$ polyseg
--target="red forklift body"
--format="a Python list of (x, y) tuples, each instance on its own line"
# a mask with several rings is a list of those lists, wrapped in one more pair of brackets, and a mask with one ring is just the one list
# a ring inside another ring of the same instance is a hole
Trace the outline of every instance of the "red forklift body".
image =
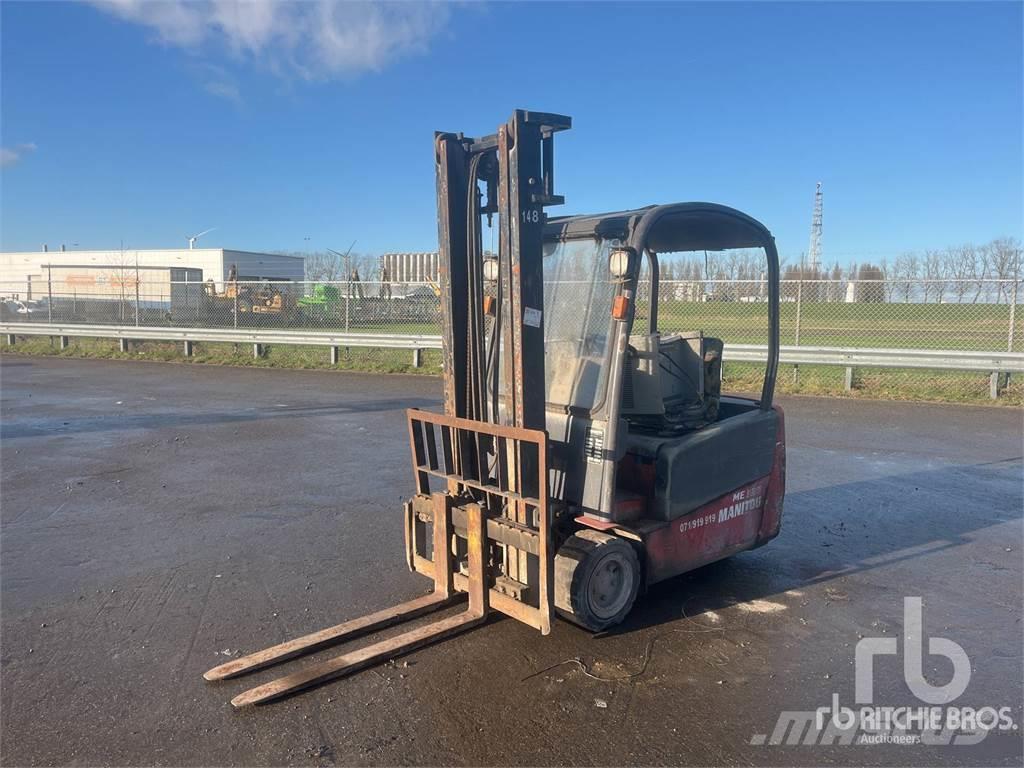
[[(785, 440), (784, 415), (781, 407), (777, 405), (773, 408), (776, 424), (770, 471), (758, 479), (745, 483), (686, 513), (668, 521), (641, 519), (634, 524), (616, 524), (586, 515), (577, 516), (576, 522), (598, 530), (610, 531), (642, 543), (644, 552), (645, 584), (650, 585), (746, 550), (762, 546), (780, 533), (785, 489)], [(650, 496), (654, 497), (657, 475), (652, 471), (638, 473), (640, 482), (650, 482)], [(621, 464), (636, 477), (636, 460), (630, 454)]]

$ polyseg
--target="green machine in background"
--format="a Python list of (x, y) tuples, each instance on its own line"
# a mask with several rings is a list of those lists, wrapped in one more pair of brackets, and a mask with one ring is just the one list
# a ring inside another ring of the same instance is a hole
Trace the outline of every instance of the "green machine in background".
[(325, 317), (336, 315), (341, 307), (342, 295), (337, 285), (318, 283), (313, 286), (311, 295), (300, 297), (297, 303), (303, 312), (314, 316)]

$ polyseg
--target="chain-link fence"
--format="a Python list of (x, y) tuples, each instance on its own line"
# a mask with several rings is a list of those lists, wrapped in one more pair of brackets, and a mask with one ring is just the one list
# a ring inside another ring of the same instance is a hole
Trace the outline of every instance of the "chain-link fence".
[[(858, 281), (854, 280), (787, 280), (780, 285), (780, 340), (783, 345), (812, 347), (914, 349), (969, 351), (1024, 351), (1024, 317), (1018, 304), (1024, 300), (1024, 282), (978, 278), (969, 280)], [(732, 343), (765, 344), (768, 338), (767, 285), (762, 280), (662, 281), (659, 288), (658, 327), (661, 332), (700, 331)], [(988, 374), (950, 371), (867, 368), (849, 372), (838, 366), (782, 366), (778, 380), (782, 391), (831, 393), (852, 390), (882, 396), (979, 400), (988, 397), (991, 383)], [(735, 387), (753, 386), (762, 372), (751, 365), (729, 364), (726, 351), (726, 375)], [(1020, 381), (999, 381), (1009, 401), (1021, 401), (1024, 390)], [(649, 311), (647, 291), (639, 291), (640, 328)]]
[(82, 282), (49, 280), (44, 278), (28, 285), (0, 284), (0, 296), (5, 297), (0, 308), (5, 321), (127, 325), (154, 327), (306, 329), (374, 333), (414, 333), (435, 334), (440, 332), (439, 289), (429, 283), (390, 283), (355, 281), (311, 282), (275, 281), (172, 281), (147, 278)]
[[(782, 345), (823, 346), (857, 348), (891, 348), (1010, 351), (1024, 351), (1023, 320), (1017, 305), (1024, 297), (1021, 281), (979, 279), (970, 281), (915, 281), (896, 288), (884, 281), (822, 280), (781, 282), (780, 329)], [(661, 331), (701, 330), (734, 343), (767, 343), (767, 285), (761, 281), (744, 281), (662, 281), (659, 290), (658, 324)], [(647, 290), (640, 290), (639, 307), (647, 301)]]
[[(38, 280), (28, 284), (0, 284), (0, 314), (5, 321), (184, 327), (295, 329), (391, 334), (440, 334), (440, 288), (433, 282), (400, 283), (359, 281), (303, 282), (247, 281), (169, 281), (156, 275), (140, 279)], [(1024, 300), (1023, 281), (978, 278), (965, 280), (786, 280), (781, 285), (781, 344), (849, 348), (894, 348), (1024, 352), (1024, 315), (1017, 304)], [(658, 328), (661, 332), (700, 331), (734, 344), (764, 344), (767, 340), (767, 284), (759, 280), (663, 280), (659, 287)], [(989, 376), (979, 373), (861, 369), (850, 382), (844, 369), (805, 365), (798, 371), (785, 365), (778, 378), (782, 390), (809, 392), (855, 391), (890, 396), (984, 399), (989, 393)], [(729, 364), (726, 352), (726, 375), (737, 389), (753, 383), (757, 373), (752, 365)], [(637, 298), (636, 333), (646, 332), (650, 308), (648, 285), (643, 282)], [(1024, 387), (1018, 381), (1004, 382), (1009, 400), (1020, 400)]]

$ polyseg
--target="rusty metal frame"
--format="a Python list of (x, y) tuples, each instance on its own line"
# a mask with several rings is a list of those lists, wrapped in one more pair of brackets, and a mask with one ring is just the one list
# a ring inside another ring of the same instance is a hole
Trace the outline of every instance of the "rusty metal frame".
[[(486, 620), (491, 608), (549, 633), (553, 608), (553, 576), (547, 485), (547, 436), (545, 432), (467, 420), (413, 409), (407, 412), (418, 495), (431, 499), (433, 559), (416, 570), (428, 571), (435, 584), (432, 592), (401, 604), (279, 644), (213, 668), (203, 675), (207, 681), (223, 680), (249, 673), (428, 614), (469, 597), (467, 609), (248, 690), (231, 699), (235, 708), (266, 703), (355, 672), (477, 626)], [(492, 588), (487, 558), (493, 541), (510, 548), (509, 539), (530, 545), (524, 550), (538, 557), (540, 573), (536, 607)], [(536, 529), (532, 531), (500, 519), (491, 519), (492, 511), (499, 508), (498, 500), (536, 510)], [(467, 573), (455, 572), (451, 544), (455, 529), (455, 502), (464, 498), (471, 502), (458, 506), (458, 520), (465, 533)], [(536, 452), (537, 475), (536, 495), (527, 495), (517, 458), (532, 447)], [(444, 481), (446, 489), (430, 492), (430, 477)], [(504, 526), (510, 526), (520, 540), (503, 535)], [(491, 455), (496, 462), (486, 470), (482, 462)], [(497, 469), (502, 457), (509, 462), (506, 472)]]
[[(417, 571), (434, 577), (436, 590), (440, 588), (437, 560), (439, 542), (451, 542), (451, 528), (440, 530), (439, 525), (452, 525), (454, 500), (460, 500), (457, 511), (470, 517), (478, 511), (482, 515), (485, 549), (493, 542), (523, 554), (536, 555), (538, 563), (536, 607), (489, 586), (492, 580), (488, 577), (488, 600), (490, 607), (538, 629), (544, 634), (549, 634), (553, 612), (553, 557), (548, 487), (547, 433), (543, 431), (476, 421), (409, 408), (407, 414), (415, 482), (418, 496), (433, 498), (434, 562), (411, 553)], [(465, 591), (475, 586), (461, 574), (453, 573), (451, 582), (456, 590)], [(534, 454), (529, 463), (537, 469), (534, 477), (524, 476), (523, 454)], [(431, 491), (431, 477), (442, 482), (448, 491), (443, 496)]]

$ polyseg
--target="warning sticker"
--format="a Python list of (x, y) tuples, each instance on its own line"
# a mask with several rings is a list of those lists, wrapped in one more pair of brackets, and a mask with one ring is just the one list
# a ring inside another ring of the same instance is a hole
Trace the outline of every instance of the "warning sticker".
[(540, 328), (542, 317), (542, 311), (535, 308), (528, 307), (524, 308), (523, 323), (528, 326)]

